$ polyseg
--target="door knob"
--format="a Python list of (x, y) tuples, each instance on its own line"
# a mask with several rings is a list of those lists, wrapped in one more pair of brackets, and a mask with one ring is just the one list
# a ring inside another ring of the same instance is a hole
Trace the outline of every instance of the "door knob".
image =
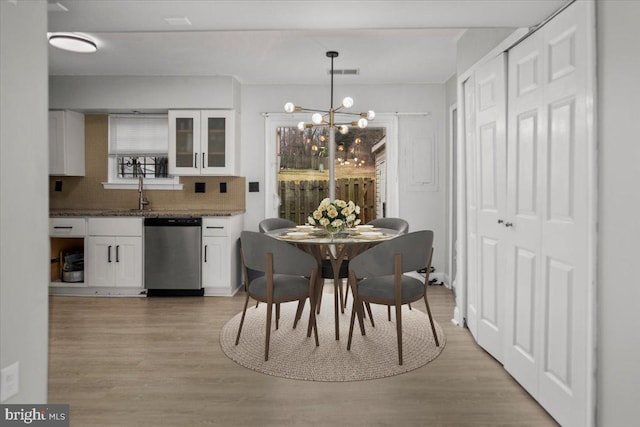
[(505, 225), (505, 227), (513, 227), (513, 223), (509, 222), (506, 222)]
[(497, 222), (499, 224), (503, 224), (504, 222), (504, 220), (502, 219), (498, 219)]

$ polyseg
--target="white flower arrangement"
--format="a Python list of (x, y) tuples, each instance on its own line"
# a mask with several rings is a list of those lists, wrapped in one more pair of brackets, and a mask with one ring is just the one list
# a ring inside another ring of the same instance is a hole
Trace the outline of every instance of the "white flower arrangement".
[(351, 201), (347, 202), (343, 200), (337, 199), (332, 202), (329, 198), (325, 198), (321, 202), (317, 209), (307, 219), (308, 223), (312, 225), (319, 225), (325, 227), (330, 232), (337, 232), (346, 227), (351, 227), (360, 223), (360, 219), (356, 219), (360, 212), (360, 207)]

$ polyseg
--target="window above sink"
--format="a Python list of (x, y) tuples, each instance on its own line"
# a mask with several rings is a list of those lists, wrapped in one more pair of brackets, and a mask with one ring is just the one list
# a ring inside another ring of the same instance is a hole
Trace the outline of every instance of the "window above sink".
[(168, 175), (168, 126), (167, 115), (161, 114), (111, 114), (109, 118), (108, 181), (103, 183), (104, 189), (128, 189), (137, 190), (139, 177), (143, 177), (145, 189), (182, 190), (183, 186), (179, 181), (179, 177)]

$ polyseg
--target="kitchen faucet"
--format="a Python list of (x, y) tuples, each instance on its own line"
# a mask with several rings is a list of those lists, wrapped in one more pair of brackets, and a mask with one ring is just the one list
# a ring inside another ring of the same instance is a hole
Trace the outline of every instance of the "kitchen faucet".
[(144, 210), (144, 206), (149, 204), (149, 201), (144, 197), (143, 192), (143, 176), (139, 174), (138, 181), (139, 202), (139, 210)]

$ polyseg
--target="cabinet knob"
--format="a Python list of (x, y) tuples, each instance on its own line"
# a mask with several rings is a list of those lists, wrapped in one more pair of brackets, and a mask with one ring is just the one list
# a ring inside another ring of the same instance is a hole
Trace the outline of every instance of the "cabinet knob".
[(503, 224), (504, 222), (504, 220), (502, 219), (498, 219), (497, 222), (499, 224)]
[(513, 227), (513, 223), (511, 222), (506, 222), (505, 225), (505, 227)]

